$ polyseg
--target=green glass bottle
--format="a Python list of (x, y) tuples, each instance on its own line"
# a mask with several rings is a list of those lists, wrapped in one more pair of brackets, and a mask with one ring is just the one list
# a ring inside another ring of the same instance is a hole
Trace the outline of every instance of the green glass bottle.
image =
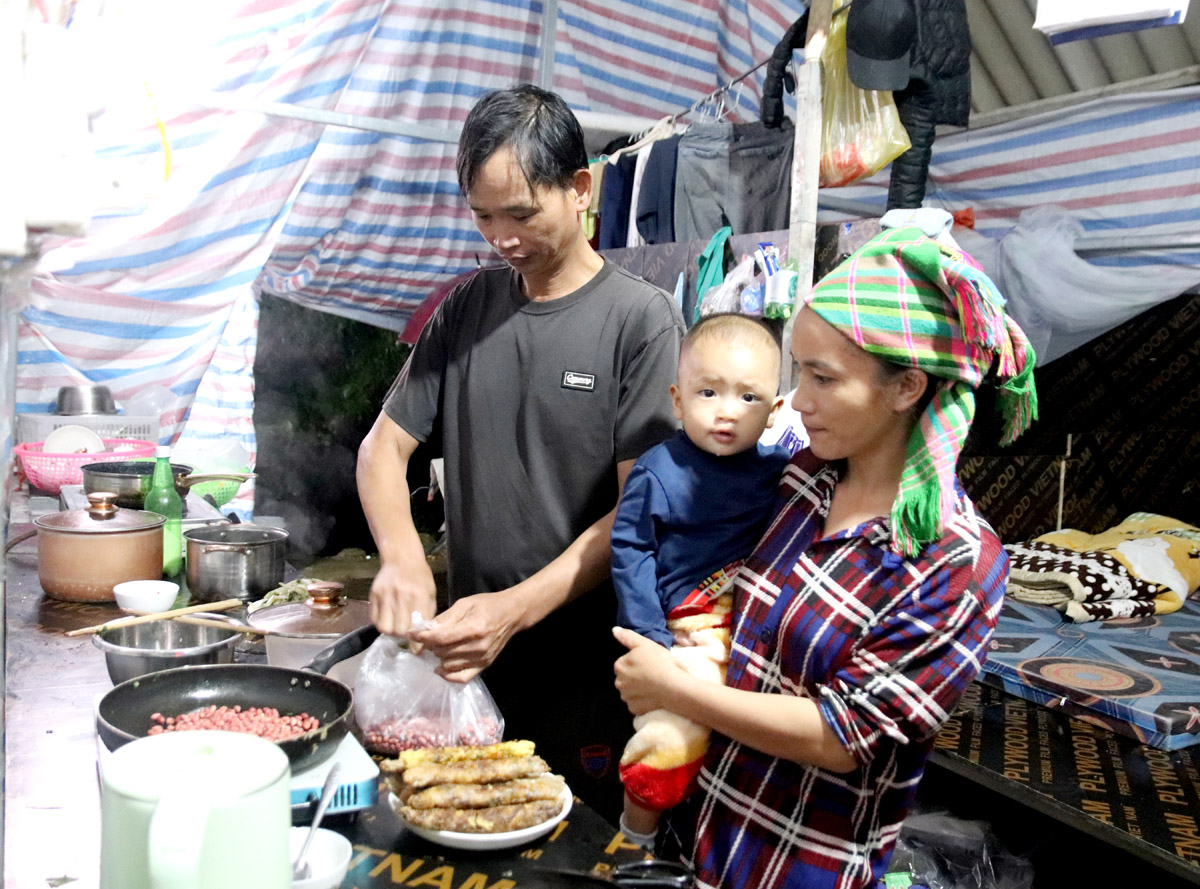
[(164, 516), (166, 521), (163, 527), (163, 576), (174, 578), (179, 575), (182, 567), (182, 524), (183, 502), (174, 485), (174, 479), (170, 463), (170, 447), (158, 446), (156, 453), (156, 460), (150, 490), (145, 497), (144, 509)]

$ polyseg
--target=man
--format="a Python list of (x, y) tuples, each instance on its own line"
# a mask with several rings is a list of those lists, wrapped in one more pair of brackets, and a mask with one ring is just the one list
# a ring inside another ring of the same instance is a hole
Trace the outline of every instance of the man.
[[(480, 271), (445, 299), (427, 325), (359, 452), (359, 494), (382, 559), (371, 593), (372, 618), (382, 632), (408, 637), (438, 654), (445, 677), (465, 682), (481, 671), (506, 720), (506, 737), (529, 737), (576, 793), (615, 821), (622, 796), (615, 763), (630, 720), (613, 687), (615, 600), (608, 582), (610, 530), (624, 478), (641, 452), (674, 433), (669, 396), (683, 329), (680, 310), (668, 295), (604, 261), (588, 244), (579, 218), (592, 196), (582, 129), (562, 99), (530, 84), (488, 94), (470, 111), (459, 142), (458, 181), (480, 232), (510, 267)], [(427, 616), (435, 611), (434, 584), (412, 521), (406, 477), (408, 462), (419, 442), (439, 443), (444, 457), (451, 606), (430, 627), (409, 633), (412, 611)]]

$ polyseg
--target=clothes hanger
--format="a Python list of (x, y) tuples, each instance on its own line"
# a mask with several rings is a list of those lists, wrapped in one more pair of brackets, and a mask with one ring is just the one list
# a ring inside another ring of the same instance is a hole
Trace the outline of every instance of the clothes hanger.
[[(733, 109), (727, 109), (725, 97), (731, 88), (738, 86), (739, 90), (737, 104), (741, 105), (742, 97), (741, 90), (747, 78), (770, 62), (769, 56), (730, 81), (702, 97), (687, 108), (659, 120), (648, 130), (630, 137), (630, 144), (597, 159), (615, 163), (622, 155), (640, 150), (644, 146), (682, 131), (677, 125), (680, 118), (699, 112), (704, 113), (704, 120), (718, 121)], [(716, 111), (711, 110), (713, 102), (720, 102)]]
[(608, 163), (615, 164), (622, 155), (637, 152), (644, 147), (674, 134), (675, 130), (673, 116), (668, 116), (659, 120), (648, 130), (637, 136), (636, 140), (608, 155), (606, 159)]

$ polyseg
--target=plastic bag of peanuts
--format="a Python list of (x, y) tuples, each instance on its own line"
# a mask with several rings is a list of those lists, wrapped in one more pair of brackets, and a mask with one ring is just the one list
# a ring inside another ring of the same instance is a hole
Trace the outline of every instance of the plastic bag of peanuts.
[(494, 744), (502, 741), (504, 721), (496, 705), (480, 676), (465, 684), (448, 681), (435, 673), (439, 660), (430, 650), (416, 656), (394, 637), (380, 636), (366, 652), (355, 682), (355, 710), (365, 746), (369, 752), (395, 757), (403, 750), (440, 746), (473, 746)]

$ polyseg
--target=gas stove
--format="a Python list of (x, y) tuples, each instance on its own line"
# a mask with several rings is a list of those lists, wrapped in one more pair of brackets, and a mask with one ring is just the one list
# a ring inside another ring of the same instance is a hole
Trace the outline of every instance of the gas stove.
[[(202, 525), (226, 523), (230, 520), (216, 507), (190, 490), (184, 500), (184, 513), (181, 524), (185, 528)], [(87, 508), (89, 504), (82, 484), (76, 485), (63, 485), (60, 491), (59, 500), (60, 508), (66, 510)]]
[(377, 801), (379, 767), (352, 734), (346, 734), (332, 757), (310, 768), (292, 775), (290, 789), (293, 821), (310, 821), (327, 775), (335, 763), (342, 763), (339, 786), (326, 810), (327, 814), (347, 813), (369, 808)]

